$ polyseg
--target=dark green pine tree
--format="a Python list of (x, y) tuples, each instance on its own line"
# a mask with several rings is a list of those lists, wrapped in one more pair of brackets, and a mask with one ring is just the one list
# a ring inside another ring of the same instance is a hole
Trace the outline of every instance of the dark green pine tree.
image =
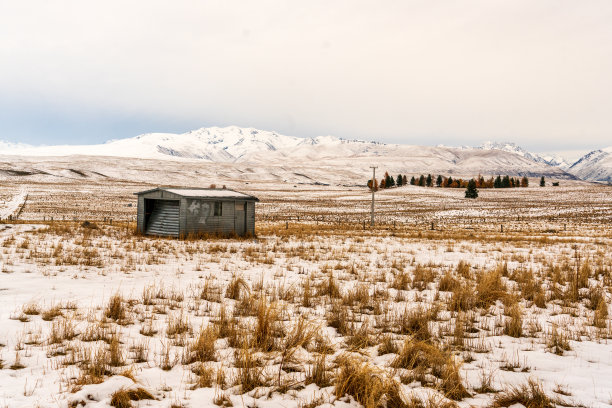
[(396, 179), (396, 183), (398, 187), (403, 185), (403, 178), (401, 174), (398, 174)]
[(393, 176), (389, 176), (389, 186), (391, 187), (395, 186), (396, 182), (395, 184), (395, 178), (394, 180)]
[(465, 198), (469, 198), (474, 199), (478, 197), (478, 191), (476, 187), (476, 183), (474, 179), (471, 179), (468, 183), (467, 187), (465, 191)]
[(495, 180), (494, 183), (494, 188), (501, 188), (502, 184), (501, 176), (499, 175), (498, 175)]
[(426, 179), (426, 184), (429, 188), (430, 187), (433, 185), (432, 182), (433, 178), (432, 180), (432, 175), (430, 174), (429, 173)]
[(418, 182), (418, 185), (422, 187), (425, 186), (425, 179), (424, 175), (421, 175)]
[(448, 187), (452, 187), (453, 181), (452, 177), (450, 175), (447, 181), (447, 183)]
[(437, 179), (436, 180), (436, 186), (439, 187), (442, 185), (443, 180), (441, 175), (438, 175)]
[(510, 186), (510, 179), (508, 175), (506, 175), (502, 180), (502, 188), (509, 188)]
[(410, 182), (411, 185), (416, 185), (416, 180), (414, 176), (412, 176)]
[(545, 177), (543, 176), (542, 175), (540, 182), (540, 187), (545, 187), (546, 183), (545, 181)]

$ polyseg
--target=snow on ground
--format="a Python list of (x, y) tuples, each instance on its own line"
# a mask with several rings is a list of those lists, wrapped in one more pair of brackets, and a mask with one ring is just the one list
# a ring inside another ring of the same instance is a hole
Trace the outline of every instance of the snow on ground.
[(0, 219), (6, 219), (10, 217), (15, 215), (23, 204), (27, 197), (27, 193), (25, 190), (21, 190), (18, 194), (14, 195), (11, 199), (0, 204)]
[[(488, 405), (507, 390), (532, 380), (540, 382), (547, 396), (573, 406), (604, 407), (612, 402), (612, 350), (608, 343), (612, 333), (608, 316), (612, 271), (610, 218), (612, 199), (608, 188), (577, 183), (560, 187), (483, 191), (477, 201), (465, 201), (460, 191), (407, 187), (377, 193), (379, 227), (365, 229), (361, 222), (368, 215), (370, 193), (350, 188), (316, 186), (296, 190), (290, 185), (250, 184), (248, 192), (259, 196), (257, 239), (183, 241), (135, 236), (132, 225), (118, 222), (134, 216), (133, 192), (143, 185), (96, 182), (50, 185), (27, 184), (26, 223), (0, 223), (0, 407), (108, 406), (116, 390), (144, 388), (156, 399), (134, 402), (134, 406), (193, 407), (220, 405), (299, 408), (309, 404), (342, 407), (357, 407), (359, 396), (336, 395), (342, 371), (363, 363), (376, 377), (398, 384), (403, 399), (432, 398), (433, 407), (449, 403), (463, 407)], [(426, 350), (400, 363), (404, 350), (413, 344)], [(415, 363), (429, 353), (436, 358), (421, 365)], [(86, 218), (97, 225), (80, 224)], [(459, 382), (452, 379), (457, 366)]]

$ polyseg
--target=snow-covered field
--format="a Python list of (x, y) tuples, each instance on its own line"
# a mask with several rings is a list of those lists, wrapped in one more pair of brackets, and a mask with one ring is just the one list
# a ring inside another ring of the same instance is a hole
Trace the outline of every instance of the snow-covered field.
[(377, 227), (368, 227), (370, 194), (362, 188), (219, 179), (219, 183), (259, 196), (257, 239), (182, 241), (134, 235), (135, 198), (132, 193), (149, 187), (145, 180), (106, 181), (104, 177), (82, 180), (77, 177), (52, 183), (14, 178), (5, 181), (0, 193), (4, 202), (16, 202), (19, 195), (29, 196), (19, 221), (0, 224), (0, 407), (104, 407), (125, 397), (133, 406), (174, 407), (229, 406), (251, 407), (380, 406), (527, 406), (535, 399), (557, 405), (599, 407), (612, 405), (612, 326), (608, 316), (612, 277), (612, 191), (609, 187), (563, 180), (560, 187), (533, 188), (481, 191), (477, 201), (463, 199), (463, 190), (404, 187), (377, 193)]

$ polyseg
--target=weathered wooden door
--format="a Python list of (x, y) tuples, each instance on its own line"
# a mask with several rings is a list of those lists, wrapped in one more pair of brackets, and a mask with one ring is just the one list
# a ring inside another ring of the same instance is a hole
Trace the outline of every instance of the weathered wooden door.
[(235, 230), (236, 234), (242, 236), (246, 234), (246, 203), (242, 202), (235, 202), (235, 209), (234, 213), (235, 219)]

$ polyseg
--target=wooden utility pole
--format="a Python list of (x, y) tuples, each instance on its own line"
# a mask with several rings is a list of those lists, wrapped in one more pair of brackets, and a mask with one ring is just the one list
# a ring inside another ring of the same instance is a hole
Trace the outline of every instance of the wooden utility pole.
[(374, 226), (375, 221), (374, 220), (375, 197), (376, 184), (375, 173), (377, 166), (371, 166), (369, 167), (373, 169), (373, 176), (371, 184), (372, 193), (371, 214), (371, 226)]

